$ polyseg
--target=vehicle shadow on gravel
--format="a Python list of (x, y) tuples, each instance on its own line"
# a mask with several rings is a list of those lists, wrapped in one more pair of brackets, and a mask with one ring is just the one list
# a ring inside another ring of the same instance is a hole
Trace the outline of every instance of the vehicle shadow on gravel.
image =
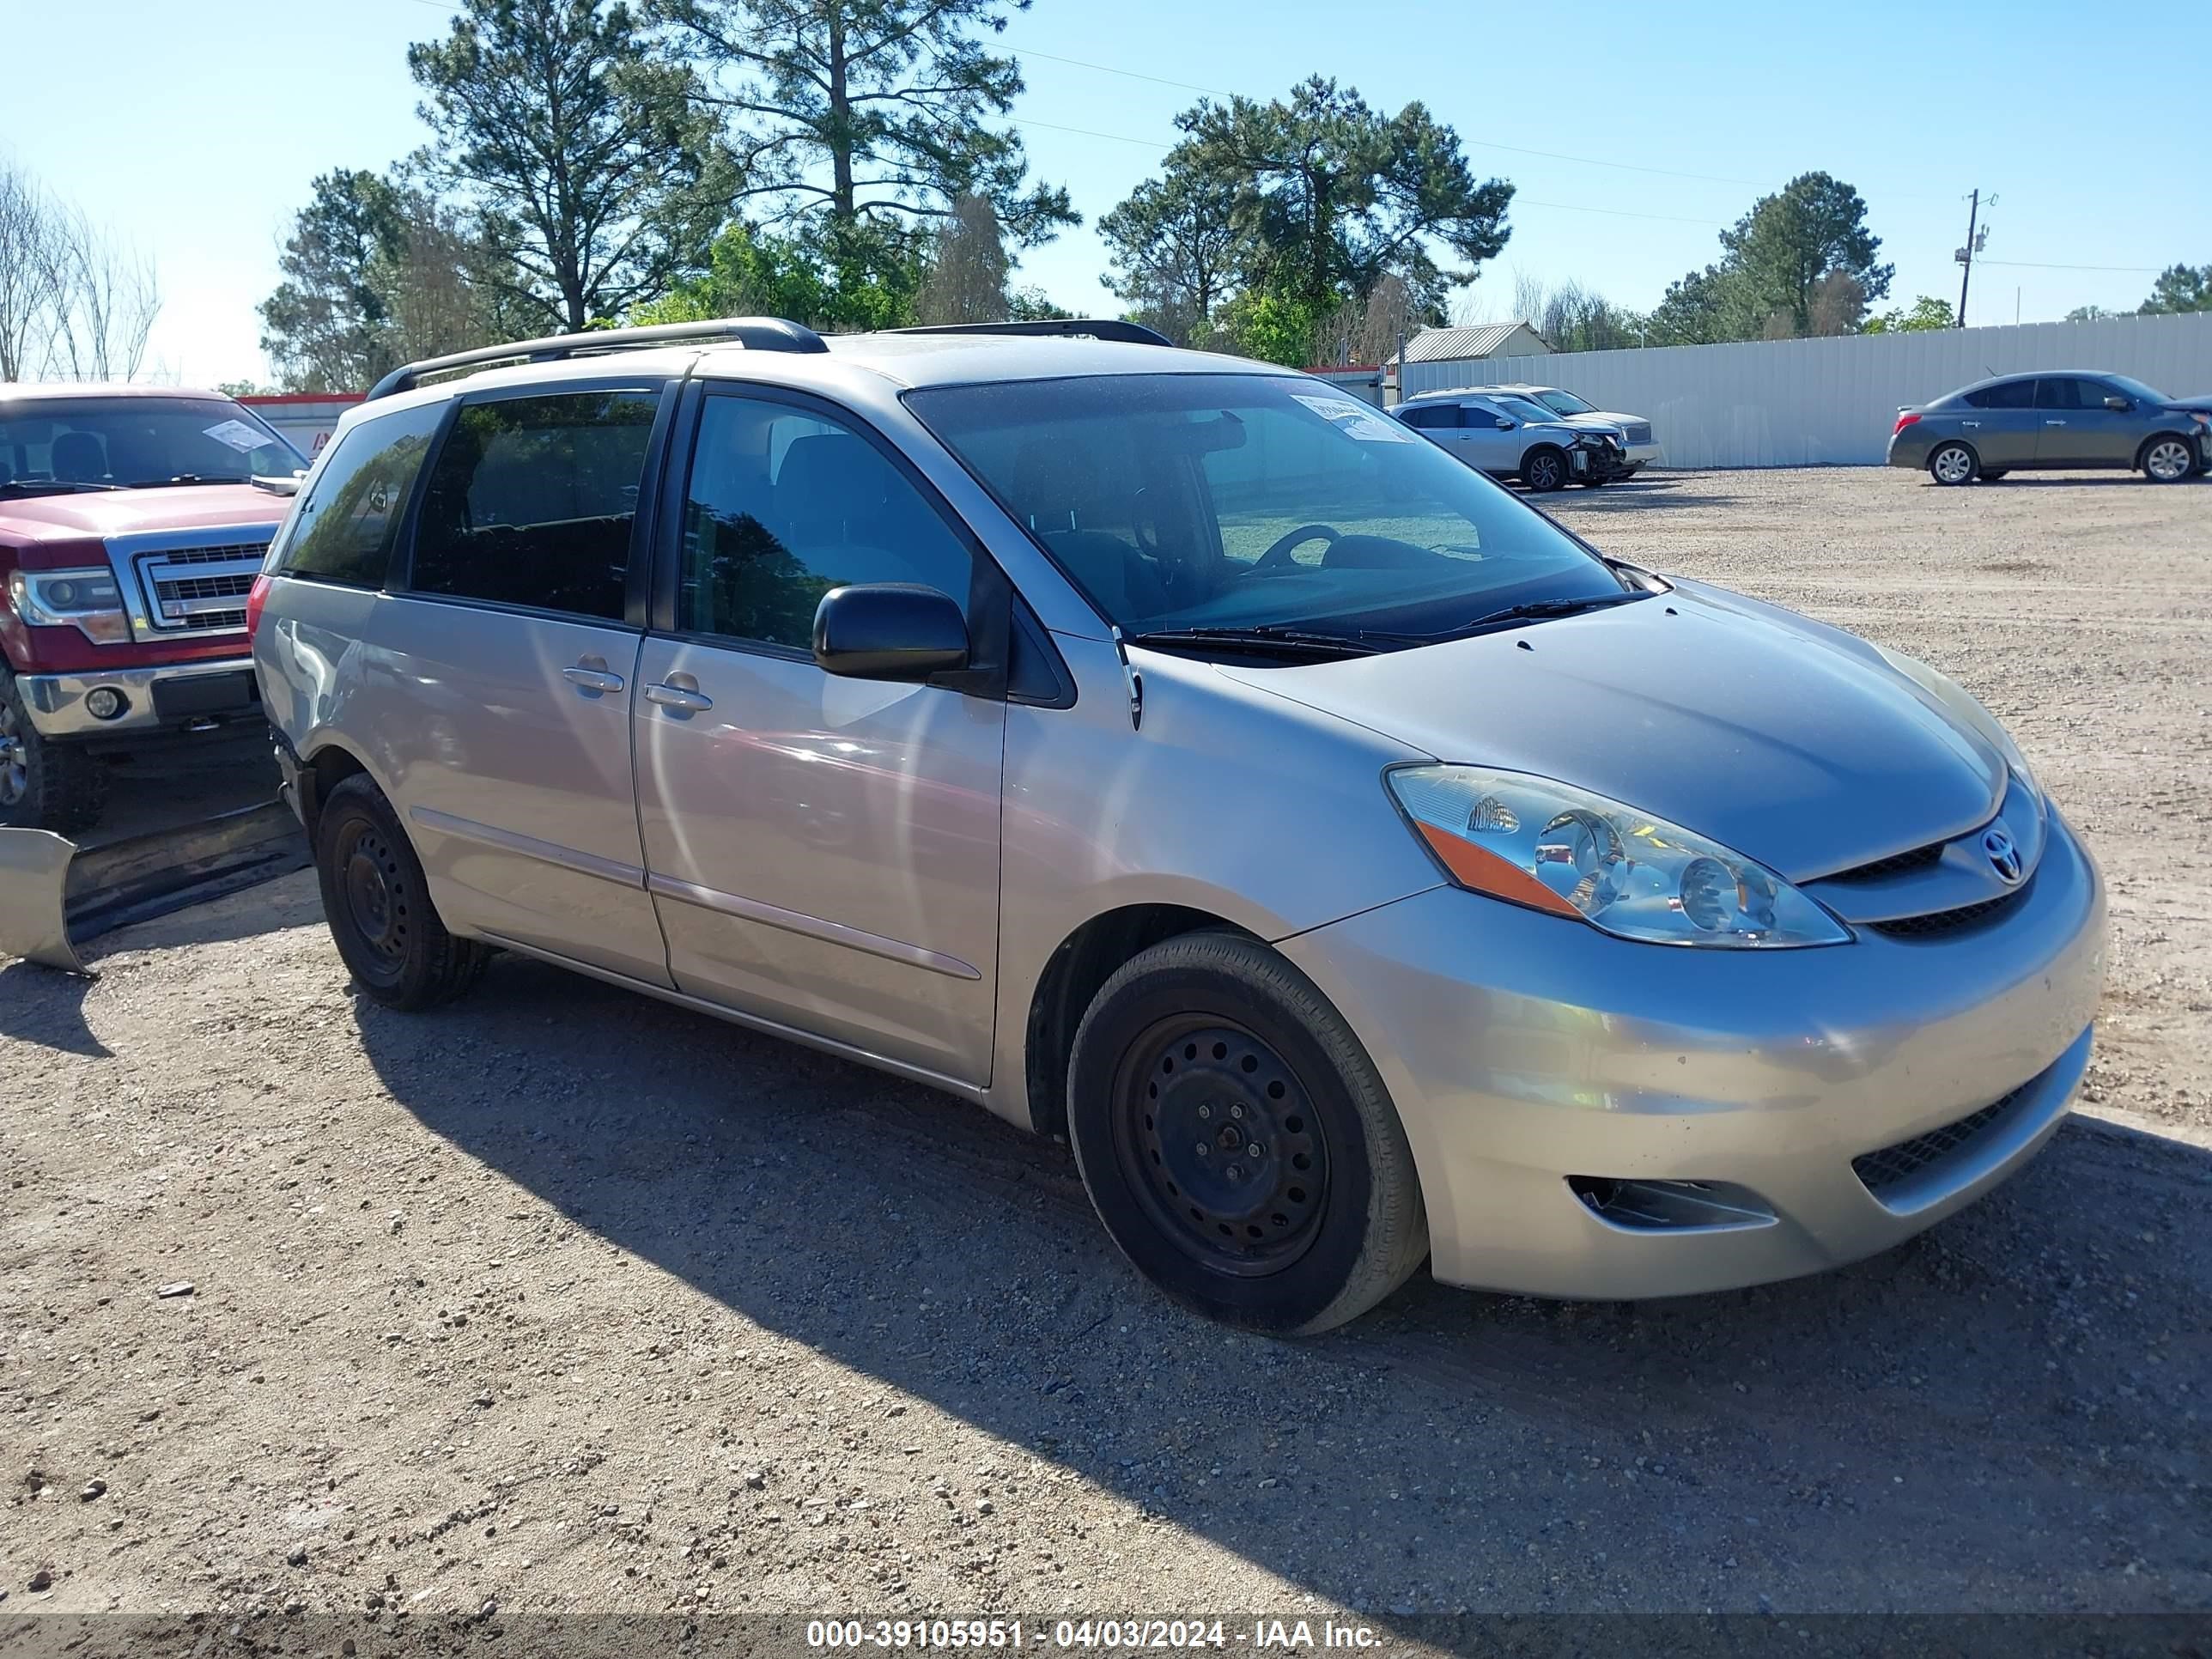
[(1626, 480), (1595, 488), (1576, 486), (1567, 490), (1541, 496), (1524, 495), (1525, 499), (1548, 510), (1563, 507), (1571, 515), (1587, 512), (1618, 512), (1729, 507), (1738, 499), (1731, 493), (1700, 487), (1689, 479)]
[(1158, 1298), (1118, 1258), (1093, 1218), (1066, 1152), (921, 1088), (527, 962), (501, 957), (470, 1000), (433, 1016), (402, 1017), (357, 999), (361, 1040), (389, 1092), (427, 1127), (608, 1243), (661, 1267), (750, 1322), (1094, 1482), (1295, 1583), (1379, 1613), (1490, 1607), (2152, 1607), (2212, 1601), (2212, 1565), (2197, 1508), (2212, 1478), (2203, 1388), (2212, 1364), (2205, 1306), (2212, 1160), (2193, 1146), (2077, 1120), (2009, 1187), (1901, 1250), (1815, 1279), (1664, 1304), (1567, 1304), (1449, 1291), (1419, 1279), (1365, 1319), (1318, 1342), (1282, 1343), (1221, 1330)]
[(15, 960), (0, 966), (0, 1037), (34, 1044), (58, 1052), (98, 1059), (112, 1058), (112, 1052), (95, 1036), (84, 1018), (83, 1005), (91, 981), (23, 960)]

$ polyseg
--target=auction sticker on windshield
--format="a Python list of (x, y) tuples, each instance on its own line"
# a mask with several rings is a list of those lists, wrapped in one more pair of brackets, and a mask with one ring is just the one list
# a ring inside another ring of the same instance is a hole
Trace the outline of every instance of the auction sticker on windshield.
[(261, 447), (270, 441), (264, 435), (243, 422), (233, 419), (204, 429), (204, 434), (242, 453)]
[(1354, 399), (1293, 394), (1294, 400), (1334, 423), (1356, 440), (1376, 442), (1414, 442), (1413, 434), (1367, 405)]

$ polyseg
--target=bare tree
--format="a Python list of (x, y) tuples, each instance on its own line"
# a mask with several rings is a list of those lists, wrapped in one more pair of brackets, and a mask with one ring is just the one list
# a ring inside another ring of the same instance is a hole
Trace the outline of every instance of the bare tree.
[(106, 232), (80, 209), (65, 208), (52, 215), (48, 246), (55, 299), (46, 356), (46, 371), (75, 380), (129, 380), (143, 364), (148, 339), (161, 307), (158, 278), (152, 258)]
[(0, 161), (0, 380), (20, 380), (33, 374), (77, 380), (129, 380), (143, 367), (148, 340), (161, 306), (158, 280), (152, 258), (110, 234), (80, 209), (54, 198), (26, 173)]
[(11, 163), (0, 159), (0, 381), (19, 380), (35, 370), (50, 329), (53, 307), (52, 263), (46, 252), (53, 209), (46, 192), (33, 177)]

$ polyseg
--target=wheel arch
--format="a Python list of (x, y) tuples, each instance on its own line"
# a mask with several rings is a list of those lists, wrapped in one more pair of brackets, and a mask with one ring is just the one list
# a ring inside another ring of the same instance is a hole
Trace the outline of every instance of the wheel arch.
[(1031, 1127), (1038, 1133), (1064, 1139), (1067, 1126), (1066, 1073), (1076, 1030), (1100, 988), (1127, 961), (1154, 945), (1189, 933), (1218, 930), (1259, 939), (1259, 935), (1218, 914), (1187, 904), (1142, 902), (1126, 904), (1091, 917), (1071, 931), (1048, 958), (1031, 994), (1024, 1036), (1024, 1078)]
[(365, 775), (389, 799), (389, 792), (383, 781), (358, 753), (338, 739), (326, 737), (301, 757), (298, 774), (301, 815), (312, 846), (314, 841), (320, 807), (333, 789), (348, 777)]
[(1566, 465), (1567, 453), (1564, 447), (1553, 441), (1543, 441), (1532, 445), (1522, 454), (1516, 475), (1524, 474), (1534, 458), (1547, 453), (1558, 458), (1564, 468)]
[(2196, 454), (2200, 466), (2204, 463), (2206, 454), (2191, 434), (2179, 429), (2160, 428), (2147, 435), (2139, 445), (2131, 462), (2131, 470), (2144, 471), (2150, 448), (2159, 442), (2169, 439), (2179, 441)]

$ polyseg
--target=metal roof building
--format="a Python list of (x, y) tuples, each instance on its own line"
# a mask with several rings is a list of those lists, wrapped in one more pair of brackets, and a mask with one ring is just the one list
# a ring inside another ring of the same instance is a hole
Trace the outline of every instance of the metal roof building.
[(1408, 341), (1404, 350), (1407, 362), (1413, 363), (1498, 357), (1516, 357), (1550, 354), (1552, 348), (1526, 320), (1477, 327), (1425, 329)]

